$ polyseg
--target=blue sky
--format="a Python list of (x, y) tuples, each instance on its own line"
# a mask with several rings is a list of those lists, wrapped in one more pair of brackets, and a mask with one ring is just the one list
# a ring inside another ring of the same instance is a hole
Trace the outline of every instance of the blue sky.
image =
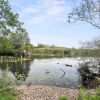
[(12, 10), (20, 15), (19, 18), (20, 21), (24, 22), (24, 26), (27, 30), (29, 34), (31, 41), (31, 42), (33, 45), (37, 45), (39, 43), (49, 44), (51, 45), (53, 44), (58, 46), (71, 47), (79, 47), (79, 41), (85, 41), (90, 40), (95, 37), (99, 35), (99, 29), (96, 28), (91, 25), (84, 22), (68, 23), (66, 22), (68, 13), (70, 13), (74, 5), (78, 4), (81, 1), (79, 0), (9, 0), (10, 5), (12, 6)]

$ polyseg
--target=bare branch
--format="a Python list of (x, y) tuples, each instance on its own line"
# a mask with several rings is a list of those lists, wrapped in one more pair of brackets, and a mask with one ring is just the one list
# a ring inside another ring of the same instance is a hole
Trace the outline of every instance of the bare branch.
[(77, 21), (77, 20), (86, 22), (94, 26), (99, 29), (100, 29), (100, 0), (99, 1), (97, 0), (92, 1), (94, 0), (82, 0), (81, 4), (79, 5), (81, 6), (77, 6), (73, 9), (72, 13), (70, 13), (68, 17), (70, 19), (68, 20), (69, 22), (73, 21)]

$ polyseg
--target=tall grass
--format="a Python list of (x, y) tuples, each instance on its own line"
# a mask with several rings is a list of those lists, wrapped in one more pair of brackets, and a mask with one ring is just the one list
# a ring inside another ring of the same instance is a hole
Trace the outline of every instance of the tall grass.
[(7, 76), (7, 72), (5, 71), (3, 72), (2, 73), (2, 74), (0, 78), (0, 100), (17, 100), (16, 97), (16, 93), (14, 87), (13, 89), (13, 84), (14, 84), (12, 80)]

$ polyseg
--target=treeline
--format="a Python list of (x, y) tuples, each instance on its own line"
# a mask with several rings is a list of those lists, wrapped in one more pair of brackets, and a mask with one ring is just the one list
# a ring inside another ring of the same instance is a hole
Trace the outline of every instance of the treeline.
[(63, 57), (67, 57), (65, 56), (70, 57), (96, 57), (94, 56), (99, 57), (100, 57), (100, 49), (84, 49), (80, 48), (78, 49), (72, 48), (68, 48), (54, 47), (48, 47), (50, 48), (46, 47), (44, 47), (38, 48), (40, 47), (36, 48), (38, 47), (34, 47), (32, 51), (32, 54), (35, 55), (44, 56), (42, 55), (46, 56), (50, 56)]
[(11, 6), (9, 4), (8, 0), (0, 0), (0, 54), (9, 54), (14, 52), (19, 51), (26, 49), (26, 50), (31, 51), (32, 47), (31, 43), (30, 45), (30, 40), (28, 34), (28, 33), (24, 27), (23, 29), (23, 23), (19, 21), (19, 16), (18, 14), (14, 14), (12, 11)]

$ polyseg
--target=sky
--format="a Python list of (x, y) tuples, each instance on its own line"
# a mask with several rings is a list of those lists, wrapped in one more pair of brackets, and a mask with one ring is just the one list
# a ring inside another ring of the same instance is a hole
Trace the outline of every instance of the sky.
[(29, 34), (30, 39), (32, 44), (35, 45), (36, 45), (39, 43), (47, 44), (51, 45), (55, 44), (54, 45), (66, 47), (70, 48), (74, 47), (76, 48), (80, 47), (80, 41), (86, 41), (90, 40), (99, 35), (99, 29), (98, 29), (87, 23), (83, 22), (79, 22), (69, 23), (67, 22), (68, 16), (68, 15), (72, 10), (73, 7), (78, 4), (81, 0), (8, 0), (11, 6), (13, 12), (19, 14), (19, 20), (22, 22), (24, 22), (24, 26), (23, 26), (27, 31)]

